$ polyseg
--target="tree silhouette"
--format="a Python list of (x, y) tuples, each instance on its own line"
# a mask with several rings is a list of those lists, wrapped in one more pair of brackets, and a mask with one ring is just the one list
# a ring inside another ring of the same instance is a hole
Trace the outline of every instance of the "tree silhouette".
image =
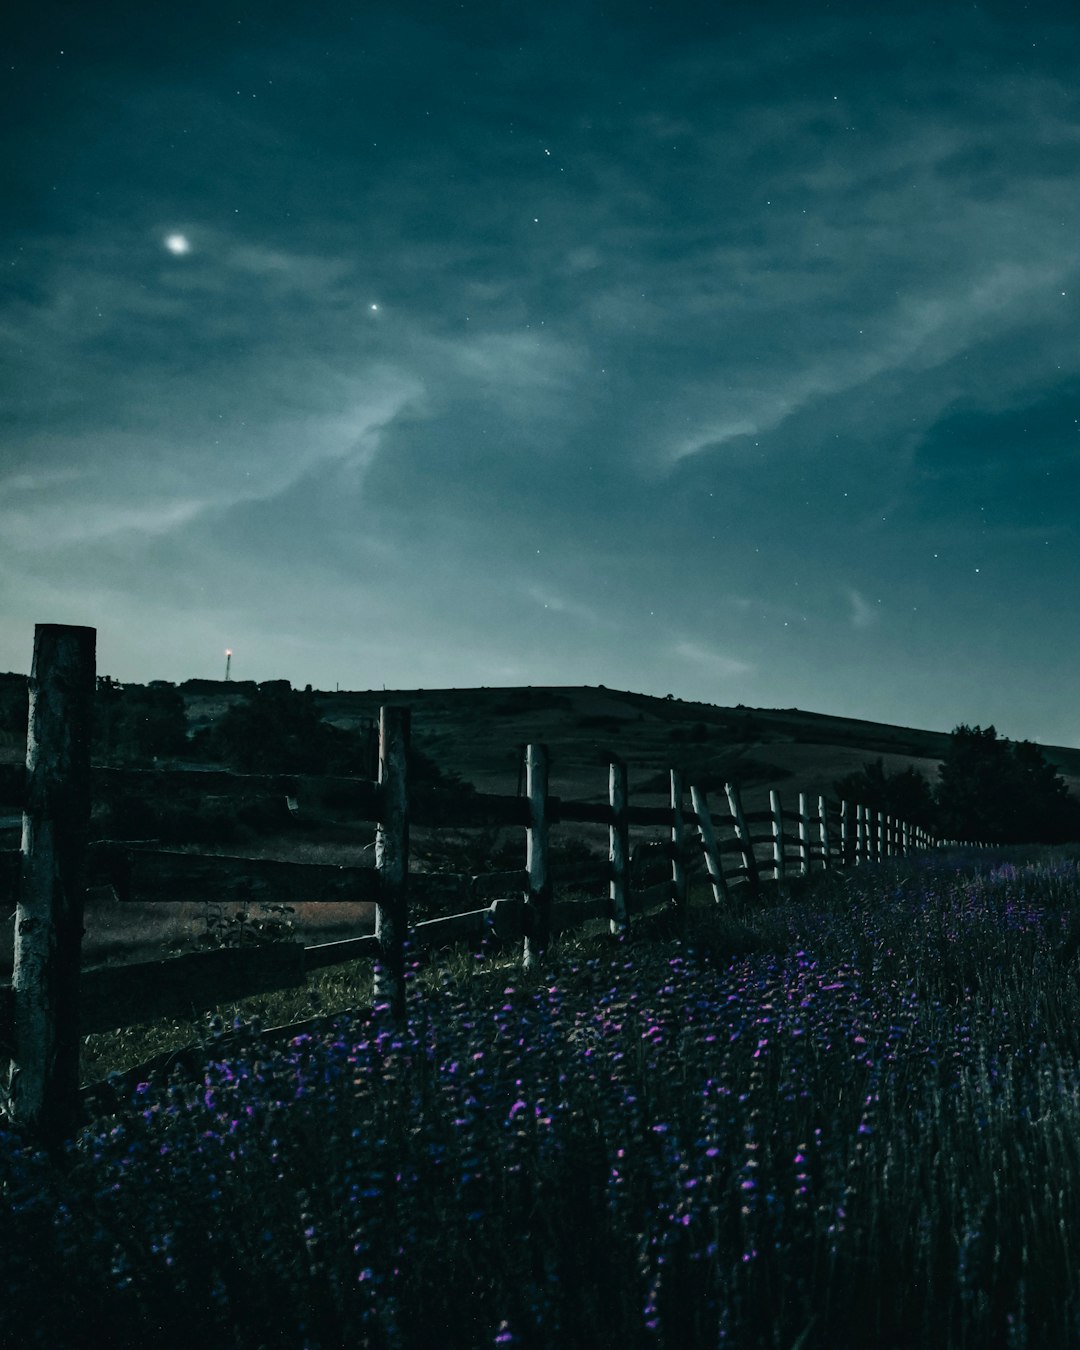
[(879, 757), (876, 761), (865, 763), (861, 769), (835, 781), (832, 788), (840, 799), (866, 806), (902, 821), (933, 829), (935, 824), (935, 807), (932, 789), (926, 778), (911, 766), (890, 775), (883, 767), (883, 759)]
[(973, 728), (963, 724), (953, 730), (946, 755), (941, 764), (936, 794), (939, 833), (948, 838), (993, 843), (1062, 842), (1080, 837), (1080, 805), (1037, 745), (1029, 741), (1015, 743), (998, 737), (995, 726)]

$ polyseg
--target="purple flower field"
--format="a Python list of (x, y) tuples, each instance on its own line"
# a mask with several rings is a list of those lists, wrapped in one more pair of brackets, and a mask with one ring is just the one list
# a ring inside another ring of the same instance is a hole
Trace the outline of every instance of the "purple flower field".
[(453, 981), (411, 1000), (409, 1023), (342, 1017), (273, 1051), (256, 1037), (194, 1081), (140, 1084), (123, 1115), (99, 1120), (74, 1140), (62, 1169), (0, 1134), (0, 1344), (372, 1347), (813, 1347), (1062, 1347), (1080, 1344), (1080, 966), (1071, 940), (1080, 932), (1080, 868), (1060, 852), (1033, 863), (958, 856), (830, 874), (792, 903), (765, 905), (744, 916), (753, 938), (738, 955), (727, 916), (697, 906), (685, 929), (556, 949), (541, 976)]

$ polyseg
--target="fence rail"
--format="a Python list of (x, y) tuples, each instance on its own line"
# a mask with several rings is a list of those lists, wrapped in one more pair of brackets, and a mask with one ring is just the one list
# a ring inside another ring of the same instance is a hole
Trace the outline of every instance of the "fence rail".
[[(552, 934), (592, 919), (607, 918), (612, 933), (625, 934), (642, 907), (664, 900), (685, 914), (689, 874), (702, 870), (718, 903), (727, 903), (739, 883), (756, 892), (768, 878), (778, 882), (835, 865), (852, 866), (942, 845), (924, 829), (852, 803), (800, 796), (792, 812), (773, 790), (768, 811), (744, 812), (737, 784), (726, 784), (724, 809), (715, 814), (704, 792), (672, 770), (667, 806), (630, 804), (625, 764), (610, 765), (608, 802), (566, 800), (548, 791), (548, 751), (536, 744), (525, 747), (525, 796), (469, 793), (455, 803), (454, 825), (513, 825), (526, 830), (524, 868), (476, 875), (425, 873), (409, 867), (409, 822), (424, 823), (432, 803), (408, 784), (409, 709), (386, 706), (380, 711), (379, 780), (231, 774), (216, 771), (104, 769), (89, 764), (89, 705), (94, 683), (94, 629), (36, 626), (26, 766), (0, 766), (0, 807), (23, 812), (22, 848), (0, 852), (0, 895), (16, 899), (15, 965), (10, 986), (0, 985), (0, 1053), (11, 1060), (1, 1103), (10, 1122), (50, 1143), (69, 1136), (78, 1117), (80, 1036), (164, 1015), (197, 1011), (249, 995), (301, 984), (312, 971), (370, 955), (376, 959), (376, 998), (403, 1012), (405, 944), (442, 945), (484, 932), (504, 941), (522, 940), (525, 966), (539, 963)], [(92, 794), (152, 796), (191, 793), (219, 797), (332, 795), (357, 821), (375, 824), (375, 867), (335, 866), (192, 853), (87, 838)], [(221, 903), (374, 903), (375, 933), (304, 948), (287, 942), (200, 953), (112, 968), (81, 970), (83, 903), (88, 886), (117, 899), (172, 903), (192, 894)], [(554, 873), (550, 845), (551, 828), (587, 823), (609, 829), (608, 859)], [(410, 923), (409, 904), (418, 900), (466, 907), (441, 917)], [(630, 850), (631, 827), (663, 827), (667, 839)], [(643, 888), (637, 875), (649, 860), (664, 869), (666, 880)], [(570, 900), (565, 891), (591, 886), (604, 893)]]

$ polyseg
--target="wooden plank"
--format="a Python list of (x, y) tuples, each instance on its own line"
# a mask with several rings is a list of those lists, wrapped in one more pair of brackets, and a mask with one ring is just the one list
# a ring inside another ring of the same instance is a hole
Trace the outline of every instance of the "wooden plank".
[(272, 943), (249, 947), (192, 953), (163, 960), (110, 967), (91, 968), (83, 972), (80, 1005), (82, 1029), (85, 1033), (99, 1032), (163, 1017), (181, 1017), (221, 1006), (252, 995), (304, 984), (304, 948), (292, 943)]
[(627, 815), (628, 793), (628, 780), (626, 764), (612, 762), (609, 767), (609, 861), (610, 869), (609, 892), (609, 916), (611, 933), (623, 937), (629, 930), (629, 840)]
[(86, 850), (90, 813), (90, 751), (95, 683), (96, 629), (66, 625), (37, 624), (30, 685), (21, 871), (15, 918), (13, 989), (14, 1009), (14, 1048), (5, 1095), (6, 1112), (11, 1123), (53, 1150), (74, 1133), (79, 1117), (80, 975), (86, 875)]
[(225, 770), (133, 769), (97, 766), (91, 771), (94, 799), (128, 795), (145, 799), (189, 797), (222, 798), (294, 797), (302, 806), (308, 801), (331, 797), (340, 810), (361, 821), (376, 821), (378, 814), (379, 792), (377, 783), (360, 778), (295, 774), (240, 774)]
[[(108, 841), (97, 841), (88, 843), (86, 853), (86, 881), (88, 887), (112, 887), (120, 899), (129, 899), (130, 887), (130, 876), (128, 864), (128, 847)], [(18, 893), (22, 859), (22, 849), (2, 849), (0, 853), (0, 897), (10, 896), (14, 903)]]
[(556, 797), (549, 797), (549, 822), (553, 824), (558, 823), (592, 823), (611, 826), (613, 819), (610, 803), (589, 803), (577, 801), (565, 801)]
[(368, 957), (375, 958), (378, 954), (378, 941), (374, 934), (370, 934), (317, 945), (303, 949), (303, 962), (305, 973)]
[(523, 961), (526, 969), (536, 967), (546, 947), (550, 933), (552, 890), (549, 868), (549, 824), (547, 816), (548, 776), (548, 757), (546, 746), (529, 744), (526, 751), (526, 791), (530, 816), (527, 831), (527, 869), (529, 876), (527, 896), (530, 924), (525, 940)]
[(524, 869), (471, 875), (444, 873), (425, 873), (409, 872), (409, 893), (411, 898), (429, 903), (468, 903), (471, 899), (493, 898), (522, 891), (527, 885), (529, 873)]
[(413, 925), (410, 931), (410, 939), (419, 946), (448, 945), (478, 933), (484, 932), (491, 918), (491, 906), (425, 921)]
[(257, 904), (372, 902), (379, 897), (379, 874), (376, 869), (175, 851), (133, 849), (130, 854), (131, 897), (141, 902), (173, 903), (183, 900), (208, 900), (216, 903)]
[(375, 933), (379, 943), (379, 960), (375, 970), (374, 999), (376, 1006), (386, 1003), (395, 1017), (401, 1020), (405, 1012), (404, 945), (408, 921), (407, 898), (409, 849), (409, 825), (407, 763), (411, 711), (405, 707), (384, 706), (380, 711), (379, 777), (381, 805), (376, 837), (376, 866), (379, 873), (379, 891), (376, 909)]
[(670, 806), (646, 806), (628, 805), (627, 814), (628, 823), (632, 825), (653, 825), (671, 828), (673, 821), (673, 814)]
[(442, 818), (449, 813), (455, 826), (465, 828), (481, 828), (494, 825), (528, 825), (528, 804), (526, 799), (495, 794), (474, 793), (455, 799), (452, 804), (433, 798), (426, 802), (419, 793), (415, 805), (411, 805), (411, 817), (415, 824), (436, 826), (447, 822)]

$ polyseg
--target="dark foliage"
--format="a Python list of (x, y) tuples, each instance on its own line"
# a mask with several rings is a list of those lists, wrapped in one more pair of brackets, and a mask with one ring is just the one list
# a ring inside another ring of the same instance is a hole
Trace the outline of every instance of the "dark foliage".
[(122, 685), (107, 675), (98, 678), (96, 693), (94, 755), (96, 759), (114, 763), (132, 764), (158, 758), (182, 756), (187, 747), (185, 702), (176, 686), (161, 682), (148, 686)]
[(238, 771), (248, 773), (293, 773), (372, 776), (371, 738), (337, 728), (323, 721), (312, 691), (293, 691), (286, 681), (272, 681), (252, 688), (244, 698), (233, 703), (216, 723), (198, 734), (195, 745), (199, 753), (220, 761)]
[(28, 688), (26, 676), (15, 674), (0, 675), (0, 731), (11, 732), (21, 737), (26, 734), (28, 719)]
[(885, 771), (881, 757), (875, 761), (865, 763), (861, 769), (834, 781), (833, 789), (838, 799), (860, 804), (893, 817), (898, 820), (932, 829), (935, 827), (935, 804), (931, 786), (923, 775), (910, 766), (901, 772), (890, 774)]
[(1080, 837), (1080, 805), (1035, 743), (1000, 740), (993, 725), (986, 728), (961, 725), (954, 729), (946, 756), (940, 766), (937, 792), (938, 830), (944, 837), (981, 842), (1006, 843), (1042, 842), (1057, 843)]

